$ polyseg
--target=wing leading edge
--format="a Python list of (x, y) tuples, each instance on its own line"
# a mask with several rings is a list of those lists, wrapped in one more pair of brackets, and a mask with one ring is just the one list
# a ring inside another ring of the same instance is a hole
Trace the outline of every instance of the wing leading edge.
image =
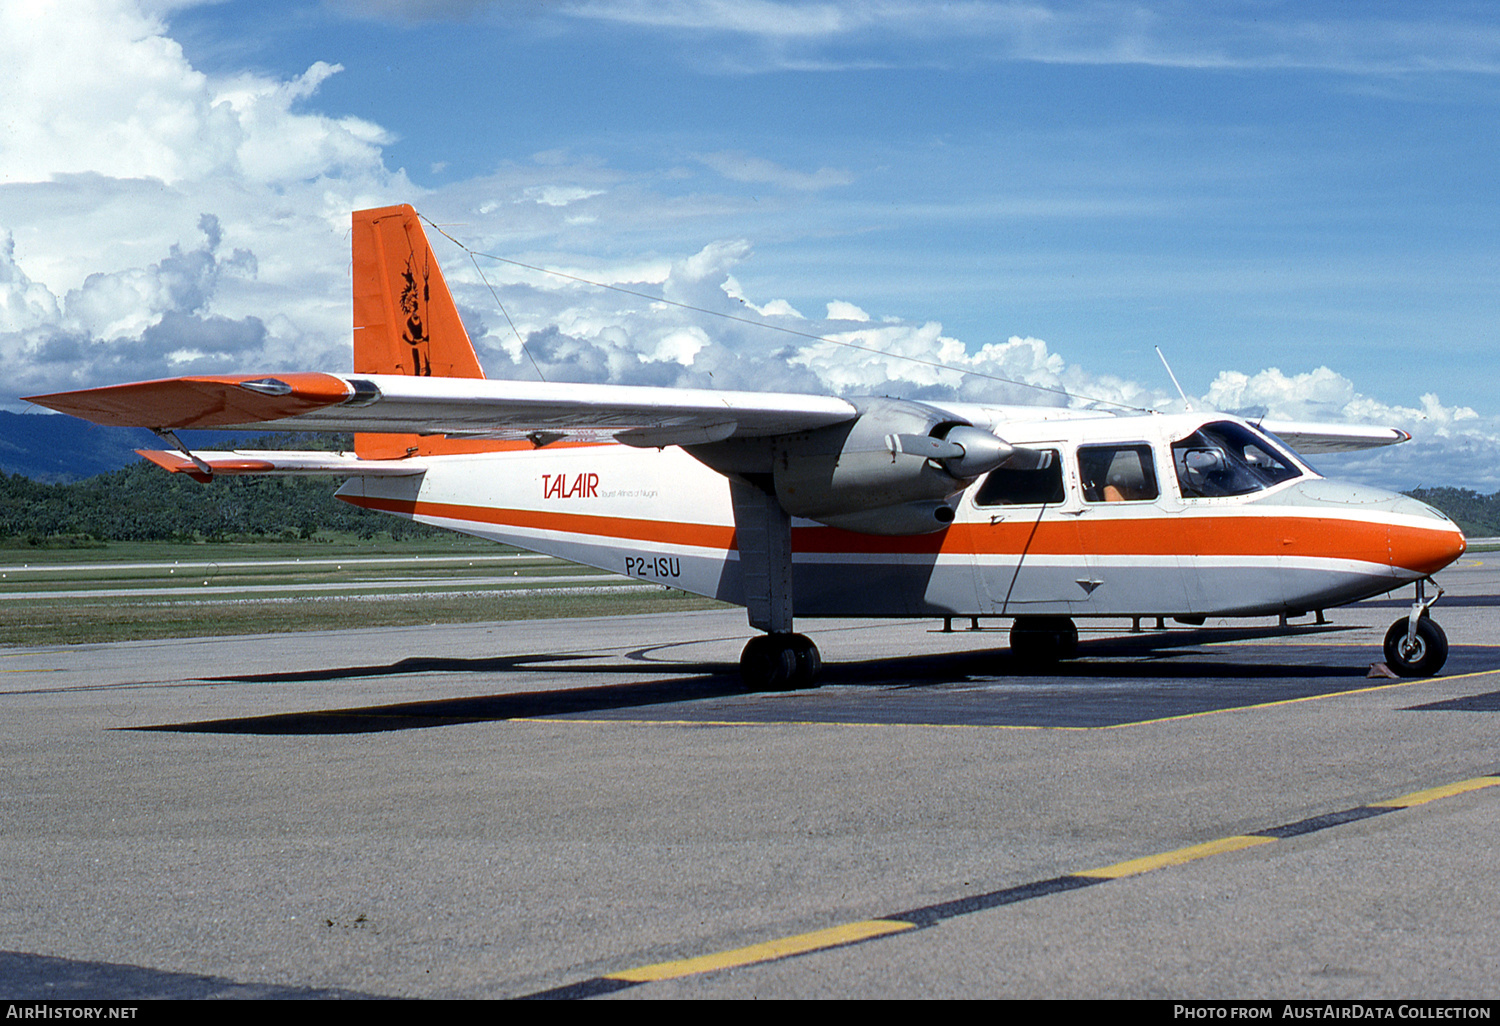
[(1271, 421), (1260, 421), (1258, 426), (1285, 442), (1299, 453), (1316, 454), (1347, 452), (1399, 444), (1411, 440), (1411, 434), (1398, 428), (1359, 425)]
[(167, 430), (193, 428), (410, 433), (465, 438), (518, 439), (611, 438), (641, 447), (707, 443), (733, 437), (763, 437), (813, 429), (855, 419), (859, 411), (843, 399), (824, 396), (587, 384), (561, 384), (393, 375), (348, 376), (323, 373), (224, 375), (173, 378), (31, 397), (32, 402), (101, 424)]

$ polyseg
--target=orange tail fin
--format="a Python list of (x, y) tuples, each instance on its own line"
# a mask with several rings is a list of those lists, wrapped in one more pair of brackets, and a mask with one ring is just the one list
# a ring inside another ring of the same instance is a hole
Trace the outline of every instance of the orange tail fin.
[[(352, 218), (353, 314), (353, 368), (356, 373), (478, 378), (485, 376), (415, 211), (409, 204), (354, 212)], [(356, 453), (365, 458), (392, 458), (414, 453), (428, 454), (470, 450), (473, 444), (426, 436), (359, 434), (355, 438)]]

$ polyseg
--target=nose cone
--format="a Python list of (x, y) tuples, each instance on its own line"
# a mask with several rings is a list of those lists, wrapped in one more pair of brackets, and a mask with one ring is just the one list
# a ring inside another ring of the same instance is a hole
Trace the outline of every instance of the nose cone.
[[(1341, 510), (1353, 520), (1377, 531), (1383, 526), (1386, 538), (1388, 563), (1396, 577), (1408, 579), (1429, 576), (1449, 565), (1466, 551), (1466, 543), (1461, 530), (1445, 515), (1436, 509), (1408, 496), (1378, 488), (1324, 479), (1315, 479), (1288, 489), (1279, 500), (1286, 503)], [(1364, 541), (1372, 544), (1354, 558), (1377, 560), (1378, 536), (1363, 535)]]
[(1408, 496), (1399, 496), (1393, 501), (1391, 511), (1395, 516), (1389, 527), (1388, 535), (1391, 566), (1422, 576), (1433, 574), (1450, 564), (1466, 551), (1466, 541), (1460, 529), (1444, 514), (1432, 507)]
[(1466, 549), (1466, 540), (1458, 527), (1434, 510), (1433, 514), (1442, 520), (1433, 520), (1431, 526), (1414, 526), (1407, 524), (1392, 524), (1389, 529), (1389, 542), (1390, 560), (1393, 567), (1409, 571), (1419, 576), (1428, 576), (1449, 565), (1461, 556)]

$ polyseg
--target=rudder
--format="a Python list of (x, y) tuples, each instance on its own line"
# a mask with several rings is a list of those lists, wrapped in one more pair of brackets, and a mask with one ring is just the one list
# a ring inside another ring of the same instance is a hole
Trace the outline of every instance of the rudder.
[[(351, 241), (353, 282), (353, 368), (356, 373), (473, 378), (485, 376), (415, 210), (409, 204), (353, 212)], [(453, 451), (454, 445), (440, 438), (406, 435), (357, 434), (355, 440), (356, 453), (366, 458), (389, 458), (419, 452)], [(459, 443), (460, 450), (472, 447)]]

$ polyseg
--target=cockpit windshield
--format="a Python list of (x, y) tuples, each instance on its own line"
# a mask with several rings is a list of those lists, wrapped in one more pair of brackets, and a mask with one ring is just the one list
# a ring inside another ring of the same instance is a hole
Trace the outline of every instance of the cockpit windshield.
[(1216, 422), (1204, 426), (1187, 438), (1172, 444), (1173, 461), (1183, 498), (1207, 498), (1250, 494), (1301, 476), (1302, 472), (1293, 461), (1263, 437), (1234, 422)]

